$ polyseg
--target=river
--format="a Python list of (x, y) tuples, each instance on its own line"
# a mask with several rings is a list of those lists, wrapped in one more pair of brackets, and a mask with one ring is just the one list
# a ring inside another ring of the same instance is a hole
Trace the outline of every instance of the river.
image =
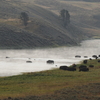
[[(87, 40), (82, 42), (81, 45), (82, 46), (65, 47), (49, 48), (35, 49), (31, 49), (11, 50), (13, 49), (7, 50), (0, 50), (0, 77), (7, 76), (17, 75), (21, 74), (25, 72), (34, 72), (38, 71), (49, 70), (55, 68), (60, 68), (58, 67), (62, 65), (66, 65), (68, 66), (74, 63), (78, 63), (82, 60), (84, 59), (88, 59), (92, 57), (92, 55), (100, 55), (100, 40), (98, 39), (94, 39), (96, 40)], [(46, 61), (48, 60), (54, 60), (55, 63), (53, 64), (47, 64)], [(75, 58), (75, 55), (79, 55), (82, 57), (80, 58)], [(27, 63), (25, 62), (29, 60), (33, 62), (31, 63)], [(84, 56), (88, 56), (88, 58), (84, 58)]]

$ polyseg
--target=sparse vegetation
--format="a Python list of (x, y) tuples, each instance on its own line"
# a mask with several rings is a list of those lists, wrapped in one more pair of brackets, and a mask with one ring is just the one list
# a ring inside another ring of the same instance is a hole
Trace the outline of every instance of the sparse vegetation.
[[(99, 13), (99, 5), (97, 2), (93, 3), (89, 2), (78, 2), (80, 1), (73, 2), (75, 1), (51, 0), (48, 1), (44, 0), (43, 1), (37, 0), (13, 0), (2, 0), (0, 3), (0, 40), (1, 40), (4, 42), (0, 42), (0, 48), (6, 48), (4, 49), (12, 48), (16, 49), (14, 48), (20, 49), (24, 48), (45, 47), (64, 46), (67, 45), (65, 46), (79, 45), (79, 44), (82, 40), (94, 37), (95, 38), (100, 37), (99, 30), (100, 32), (100, 30), (98, 27), (100, 26), (99, 21), (99, 17), (98, 19)], [(30, 18), (29, 22), (27, 19), (26, 21), (22, 20), (24, 25), (20, 24), (19, 19), (18, 19), (21, 12), (27, 12), (29, 18)], [(64, 20), (64, 24), (63, 22), (59, 17), (59, 13), (61, 9), (64, 9), (66, 13), (63, 15), (69, 15), (69, 11), (70, 12), (70, 16), (67, 21), (65, 17)], [(21, 37), (21, 33), (25, 33), (22, 39)], [(71, 19), (71, 23), (65, 28), (65, 27), (70, 21)], [(16, 36), (14, 36), (10, 34), (14, 34)], [(26, 26), (26, 27), (24, 26), (25, 24)], [(28, 39), (27, 37), (28, 34)], [(66, 10), (67, 8), (67, 12)], [(28, 21), (28, 25), (27, 23)]]

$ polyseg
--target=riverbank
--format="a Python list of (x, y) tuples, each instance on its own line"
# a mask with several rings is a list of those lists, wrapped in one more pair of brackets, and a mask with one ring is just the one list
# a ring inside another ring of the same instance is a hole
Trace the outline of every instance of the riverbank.
[(73, 72), (74, 71), (67, 71), (56, 69), (44, 71), (38, 72), (24, 73), (26, 74), (21, 75), (6, 77), (4, 77), (0, 78), (0, 99), (4, 100), (5, 99), (11, 99), (12, 97), (12, 100), (66, 100), (67, 97), (68, 99), (69, 100), (73, 100), (73, 98), (75, 98), (74, 100), (98, 100), (99, 98), (100, 89), (99, 91), (100, 85), (100, 79), (99, 81), (100, 75), (99, 77), (100, 71), (100, 63), (97, 62), (97, 60), (90, 60), (87, 65), (93, 64), (96, 67), (92, 68), (89, 68), (89, 72), (79, 72), (79, 71), (78, 67), (77, 70)]

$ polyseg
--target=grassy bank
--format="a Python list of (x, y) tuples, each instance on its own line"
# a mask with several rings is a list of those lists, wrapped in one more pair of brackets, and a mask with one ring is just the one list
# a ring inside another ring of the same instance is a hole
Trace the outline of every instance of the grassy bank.
[[(60, 94), (65, 91), (64, 89), (73, 90), (73, 87), (75, 91), (79, 91), (80, 90), (79, 87), (88, 86), (88, 84), (91, 84), (100, 83), (100, 63), (97, 62), (97, 60), (91, 60), (90, 62), (89, 60), (87, 65), (88, 65), (92, 64), (96, 66), (93, 68), (89, 68), (89, 72), (79, 72), (79, 71), (78, 67), (77, 70), (73, 72), (74, 71), (65, 71), (57, 69), (46, 71), (37, 72), (31, 73), (26, 73), (22, 75), (6, 77), (1, 77), (0, 80), (0, 98), (2, 99), (10, 97), (13, 98), (23, 98), (35, 96), (43, 98), (43, 100), (48, 100), (50, 100), (45, 98), (46, 95), (49, 95), (49, 98), (51, 97), (52, 99), (49, 99), (51, 100), (53, 100), (55, 92), (57, 96), (59, 94), (58, 98), (59, 98)], [(28, 100), (36, 100), (34, 99), (25, 99)], [(86, 88), (83, 88), (83, 92), (84, 90)], [(75, 87), (79, 86), (78, 87), (78, 88)], [(68, 95), (71, 96), (71, 95), (72, 94)], [(96, 93), (95, 96), (97, 95)], [(70, 100), (72, 99), (67, 99)], [(84, 99), (79, 99), (82, 100)], [(56, 100), (55, 98), (54, 100)], [(60, 99), (56, 99), (58, 100)], [(60, 100), (62, 100), (61, 98)], [(60, 92), (57, 92), (58, 91)]]

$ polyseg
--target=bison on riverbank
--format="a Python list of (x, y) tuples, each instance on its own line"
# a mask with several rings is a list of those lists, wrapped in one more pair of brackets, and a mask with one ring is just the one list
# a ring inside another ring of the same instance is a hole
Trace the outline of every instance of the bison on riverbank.
[(76, 68), (74, 67), (68, 67), (67, 70), (70, 71), (76, 71)]
[(86, 65), (80, 65), (79, 67), (79, 71), (89, 71), (89, 67), (88, 69)]
[(86, 72), (84, 71), (89, 71), (89, 68), (80, 68), (79, 71), (83, 71)]
[(88, 67), (84, 65), (80, 65), (79, 68), (79, 69), (83, 68), (87, 68)]
[(76, 68), (74, 67), (62, 66), (61, 65), (59, 69), (63, 70), (72, 71), (76, 71)]
[(68, 66), (60, 66), (61, 67), (59, 69), (63, 70), (67, 70)]
[(89, 65), (90, 68), (93, 68), (95, 66), (93, 65)]
[(86, 64), (87, 64), (88, 60), (83, 60), (83, 63)]

